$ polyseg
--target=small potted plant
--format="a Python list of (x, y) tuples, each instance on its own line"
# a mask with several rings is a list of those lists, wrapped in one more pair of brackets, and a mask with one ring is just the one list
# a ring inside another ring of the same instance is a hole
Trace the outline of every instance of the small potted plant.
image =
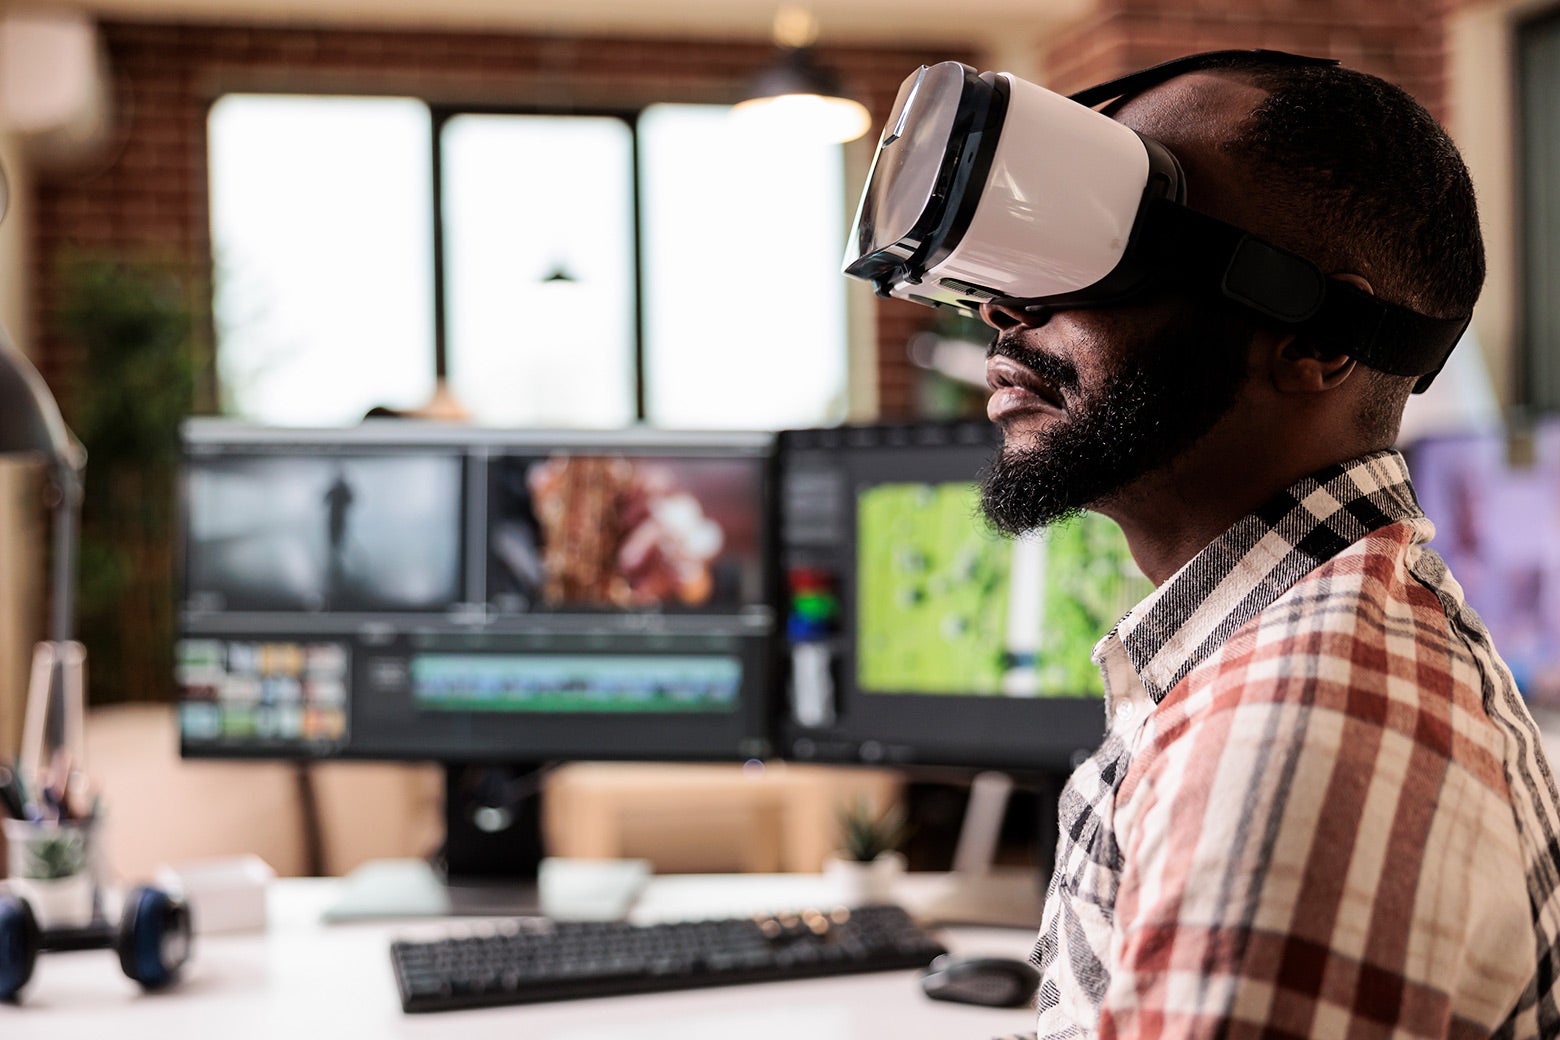
[(853, 804), (842, 808), (839, 813), (843, 846), (825, 863), (825, 874), (840, 888), (842, 900), (852, 906), (893, 900), (893, 884), (905, 870), (906, 861), (900, 847), (910, 832), (904, 807), (896, 803), (879, 812), (869, 798), (861, 797)]
[(88, 831), (84, 825), (65, 823), (40, 823), (6, 820), (6, 834), (10, 855), (13, 891), (27, 899), (42, 927), (71, 927), (87, 924), (92, 917), (95, 891)]

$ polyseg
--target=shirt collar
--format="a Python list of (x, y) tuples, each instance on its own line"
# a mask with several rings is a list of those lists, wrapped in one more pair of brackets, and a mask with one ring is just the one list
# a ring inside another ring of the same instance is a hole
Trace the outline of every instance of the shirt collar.
[(1389, 450), (1331, 466), (1300, 480), (1231, 527), (1134, 608), (1118, 624), (1095, 651), (1099, 662), (1109, 653), (1109, 645), (1118, 642), (1151, 699), (1157, 704), (1176, 684), (1240, 628), (1312, 570), (1374, 530), (1402, 520), (1423, 523), (1422, 539), (1428, 540), (1431, 531), (1413, 491), (1402, 455)]

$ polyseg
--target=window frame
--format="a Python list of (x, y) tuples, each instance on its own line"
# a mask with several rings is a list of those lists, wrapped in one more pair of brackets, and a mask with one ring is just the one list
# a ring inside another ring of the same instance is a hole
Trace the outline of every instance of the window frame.
[[(1560, 409), (1560, 361), (1550, 359), (1560, 341), (1560, 304), (1554, 303), (1539, 270), (1560, 271), (1560, 188), (1537, 167), (1534, 142), (1546, 128), (1536, 125), (1535, 96), (1529, 70), (1543, 67), (1554, 85), (1560, 86), (1560, 69), (1549, 69), (1535, 61), (1529, 47), (1546, 44), (1560, 49), (1560, 4), (1545, 7), (1515, 21), (1511, 30), (1511, 81), (1514, 91), (1513, 136), (1516, 211), (1523, 217), (1516, 221), (1517, 283), (1517, 402), (1538, 413)], [(1560, 145), (1551, 144), (1546, 148), (1551, 173), (1560, 170)], [(1540, 228), (1536, 219), (1547, 211), (1548, 222)]]
[(664, 101), (652, 101), (636, 108), (625, 106), (573, 106), (474, 104), (437, 102), (419, 97), (430, 111), (431, 195), (433, 258), (434, 378), (442, 384), (448, 378), (448, 344), (443, 197), (444, 163), (442, 144), (443, 129), (450, 120), (465, 115), (502, 116), (608, 118), (624, 122), (629, 129), (630, 151), (629, 181), (632, 203), (632, 271), (634, 339), (631, 348), (633, 387), (633, 423), (647, 425), (645, 360), (645, 321), (643, 295), (644, 220), (641, 191), (639, 120), (644, 110)]

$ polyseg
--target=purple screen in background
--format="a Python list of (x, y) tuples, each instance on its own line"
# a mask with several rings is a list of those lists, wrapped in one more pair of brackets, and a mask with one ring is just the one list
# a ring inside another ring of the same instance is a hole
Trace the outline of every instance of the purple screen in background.
[(1497, 649), (1511, 669), (1524, 696), (1536, 704), (1560, 708), (1560, 422), (1546, 421), (1533, 430), (1532, 465), (1511, 465), (1504, 433), (1426, 439), (1407, 453), (1420, 503), (1437, 528), (1431, 547), (1443, 557), (1474, 608), (1490, 630)]

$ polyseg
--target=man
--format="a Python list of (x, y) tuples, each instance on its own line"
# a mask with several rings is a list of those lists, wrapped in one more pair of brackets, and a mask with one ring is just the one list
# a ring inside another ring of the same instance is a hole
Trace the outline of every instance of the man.
[[(1290, 331), (1164, 283), (1120, 303), (1077, 310), (985, 303), (982, 317), (999, 332), (989, 353), (990, 413), (1005, 435), (983, 495), (989, 518), (1008, 531), (1033, 530), (1086, 507), (1116, 519), (1155, 589), (1095, 649), (1107, 688), (1108, 737), (1063, 793), (1057, 864), (1034, 958), (1041, 971), (1040, 1036), (1532, 1037), (1560, 1035), (1560, 802), (1533, 723), (1486, 633), (1428, 542), (1432, 534), (1392, 442), (1414, 378), (1377, 372), (1313, 334)], [(1309, 258), (1331, 277), (1436, 318), (1469, 314), (1483, 279), (1483, 257), (1471, 187), (1455, 147), (1402, 90), (1347, 69), (1237, 61), (1173, 78), (1126, 100), (1111, 115), (1170, 148), (1185, 168), (1188, 205)]]

